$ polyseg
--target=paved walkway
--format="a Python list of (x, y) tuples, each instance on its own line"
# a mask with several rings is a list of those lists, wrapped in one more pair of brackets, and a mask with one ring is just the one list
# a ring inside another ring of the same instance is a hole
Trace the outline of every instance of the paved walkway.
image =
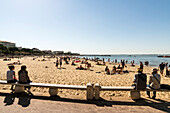
[(85, 100), (75, 99), (65, 98), (55, 97), (51, 98), (47, 96), (33, 96), (24, 94), (20, 95), (13, 94), (0, 92), (0, 112), (3, 113), (126, 113), (136, 112), (147, 113), (154, 113), (152, 112), (159, 113), (170, 112), (170, 100), (164, 99), (155, 100), (149, 99), (148, 98), (140, 100), (136, 102), (132, 100), (129, 98), (112, 98), (112, 100), (108, 101), (103, 99), (99, 101), (91, 101), (89, 102)]

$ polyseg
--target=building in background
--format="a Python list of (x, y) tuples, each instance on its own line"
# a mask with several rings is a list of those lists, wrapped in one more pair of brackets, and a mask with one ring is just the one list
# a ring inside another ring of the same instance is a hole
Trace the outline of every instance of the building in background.
[(62, 54), (64, 54), (64, 51), (53, 51), (53, 55)]
[(0, 44), (3, 44), (1, 45), (8, 47), (6, 48), (12, 47), (16, 47), (16, 44), (11, 42), (4, 41), (0, 40)]
[(42, 51), (37, 48), (33, 48), (31, 49), (35, 52), (39, 52)]

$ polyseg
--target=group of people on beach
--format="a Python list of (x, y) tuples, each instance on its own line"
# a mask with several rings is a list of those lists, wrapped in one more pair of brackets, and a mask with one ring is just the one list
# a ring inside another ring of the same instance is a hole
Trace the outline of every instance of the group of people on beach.
[[(21, 66), (21, 70), (18, 72), (18, 79), (17, 81), (16, 75), (14, 69), (16, 68), (12, 65), (8, 66), (9, 70), (7, 72), (7, 83), (16, 83), (17, 82), (21, 84), (27, 84), (31, 82), (32, 82), (29, 77), (28, 75), (28, 71), (26, 69), (27, 67), (25, 65)], [(13, 84), (11, 87), (12, 92), (14, 89), (13, 88)], [(24, 88), (28, 88), (28, 92), (30, 89), (31, 88), (27, 86), (27, 87)]]
[(170, 73), (170, 71), (168, 69), (169, 66), (170, 68), (170, 65), (168, 66), (168, 63), (166, 63), (162, 62), (159, 66), (160, 72), (162, 76), (165, 68), (166, 70), (166, 75), (164, 76), (169, 77)]
[(112, 75), (118, 73), (119, 74), (124, 73), (128, 73), (128, 71), (126, 69), (124, 72), (124, 68), (127, 67), (125, 63), (125, 60), (121, 60), (121, 65), (120, 67), (120, 63), (117, 67), (115, 66), (114, 65), (111, 71), (109, 70), (108, 66), (106, 66), (105, 71), (107, 75)]
[(69, 64), (68, 60), (69, 61), (70, 61), (70, 57), (59, 57), (61, 58), (56, 57), (57, 61), (56, 59), (56, 66), (58, 69), (59, 64), (61, 69), (62, 63), (63, 59), (65, 62), (65, 64)]
[[(135, 86), (135, 89), (138, 90), (145, 90), (146, 88), (147, 87), (151, 88), (152, 89), (160, 89), (161, 76), (158, 74), (158, 69), (156, 68), (153, 69), (152, 74), (149, 79), (149, 84), (147, 85), (147, 75), (143, 73), (143, 69), (139, 68), (138, 69), (138, 74), (135, 74), (134, 78), (134, 82), (133, 80), (134, 84), (131, 86)], [(155, 99), (156, 95), (156, 91), (153, 91), (153, 94), (152, 99)], [(147, 94), (150, 99), (150, 91), (147, 91)]]
[(59, 61), (57, 56), (56, 65), (57, 69), (59, 64), (60, 65), (60, 69), (62, 65), (62, 58), (59, 59)]

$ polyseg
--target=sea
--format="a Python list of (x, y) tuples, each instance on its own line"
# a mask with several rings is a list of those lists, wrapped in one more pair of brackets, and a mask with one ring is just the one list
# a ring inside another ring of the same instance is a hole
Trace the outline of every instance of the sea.
[[(168, 63), (168, 67), (170, 64), (170, 58), (158, 57), (160, 55), (153, 54), (151, 55), (115, 55), (101, 56), (102, 55), (96, 56), (97, 55), (93, 56), (87, 56), (89, 55), (85, 56), (81, 56), (87, 58), (98, 58), (102, 60), (104, 58), (106, 62), (107, 62), (110, 57), (110, 61), (112, 62), (115, 61), (116, 58), (119, 63), (121, 60), (128, 60), (129, 65), (131, 62), (132, 61), (134, 60), (136, 65), (139, 65), (140, 61), (144, 63), (144, 62), (148, 61), (149, 62), (149, 66), (156, 67), (158, 67), (161, 62)], [(170, 55), (165, 54), (167, 55), (165, 56), (170, 56)]]

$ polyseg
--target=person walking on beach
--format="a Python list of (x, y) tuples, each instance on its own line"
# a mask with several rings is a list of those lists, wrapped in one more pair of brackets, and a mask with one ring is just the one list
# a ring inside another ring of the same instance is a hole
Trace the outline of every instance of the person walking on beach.
[(163, 75), (164, 67), (165, 69), (165, 64), (162, 62), (159, 66), (161, 75)]
[[(29, 77), (28, 74), (28, 70), (27, 72), (26, 67), (24, 64), (22, 67), (21, 65), (21, 69), (18, 73), (19, 77), (19, 83), (22, 84), (30, 84), (28, 83), (32, 82)], [(30, 90), (30, 86), (25, 86), (25, 90), (27, 87), (29, 92)]]
[[(13, 70), (16, 68), (12, 65), (13, 66), (8, 66), (9, 69), (11, 69), (7, 71), (7, 83), (16, 83), (17, 81), (16, 77), (15, 76), (15, 71)], [(13, 84), (11, 87), (12, 92), (14, 89), (13, 88)]]
[[(151, 76), (150, 76), (148, 88), (149, 87), (152, 89), (159, 89), (160, 88), (160, 84), (161, 78), (159, 74), (156, 72), (159, 71), (155, 68), (154, 68)], [(153, 91), (153, 97), (151, 98), (155, 99), (156, 95), (156, 91)], [(147, 95), (149, 96), (150, 99), (150, 91), (147, 91)]]
[(142, 90), (146, 89), (147, 78), (146, 74), (143, 73), (143, 69), (138, 68), (138, 74), (135, 75), (134, 80), (133, 82), (135, 83), (131, 86), (135, 86), (135, 89), (138, 90)]
[(62, 62), (62, 58), (60, 56), (60, 67), (61, 69)]

